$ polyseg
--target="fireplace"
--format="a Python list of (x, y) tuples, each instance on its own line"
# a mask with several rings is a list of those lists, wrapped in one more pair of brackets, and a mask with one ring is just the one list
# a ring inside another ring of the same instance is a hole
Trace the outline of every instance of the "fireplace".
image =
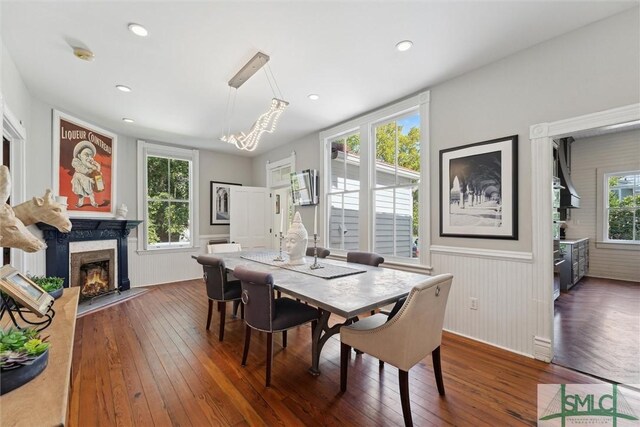
[(68, 233), (62, 233), (53, 227), (39, 222), (37, 226), (42, 230), (47, 244), (46, 257), (46, 275), (64, 278), (64, 287), (78, 286), (78, 281), (72, 277), (71, 264), (76, 257), (76, 253), (89, 253), (99, 251), (108, 250), (112, 252), (109, 258), (101, 257), (94, 259), (87, 259), (84, 264), (98, 263), (109, 259), (108, 277), (114, 289), (127, 290), (131, 287), (128, 275), (128, 257), (127, 238), (131, 230), (143, 221), (135, 220), (101, 219), (85, 218), (71, 218), (72, 230)]
[(80, 299), (81, 301), (102, 295), (114, 292), (119, 290), (116, 271), (116, 251), (111, 249), (72, 252), (70, 262), (70, 286), (80, 286)]

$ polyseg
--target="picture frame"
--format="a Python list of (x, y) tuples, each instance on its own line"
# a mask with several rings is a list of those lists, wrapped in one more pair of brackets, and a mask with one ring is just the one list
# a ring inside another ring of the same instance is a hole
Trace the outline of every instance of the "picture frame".
[(210, 225), (230, 225), (230, 205), (231, 201), (230, 194), (230, 186), (242, 186), (242, 184), (225, 182), (210, 181)]
[(52, 179), (55, 195), (67, 197), (68, 203), (67, 211), (70, 217), (105, 217), (112, 218), (116, 216), (116, 183), (117, 135), (99, 127), (53, 109), (53, 174)]
[(14, 268), (9, 265), (6, 265), (0, 268), (0, 289), (20, 304), (28, 309), (39, 317), (43, 317), (47, 312), (53, 300), (52, 296), (34, 282)]
[(440, 237), (457, 237), (518, 240), (518, 135), (513, 135), (448, 149), (440, 150), (439, 168), (440, 174), (439, 192), (440, 206)]

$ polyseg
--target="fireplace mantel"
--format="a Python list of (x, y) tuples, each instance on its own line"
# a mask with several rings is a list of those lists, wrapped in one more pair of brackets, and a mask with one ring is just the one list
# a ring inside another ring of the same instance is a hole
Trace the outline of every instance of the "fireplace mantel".
[(128, 275), (128, 251), (127, 238), (131, 230), (139, 225), (143, 221), (137, 220), (129, 220), (90, 218), (71, 218), (72, 230), (68, 233), (62, 233), (52, 226), (42, 223), (36, 224), (43, 232), (45, 241), (47, 245), (46, 254), (46, 275), (64, 278), (64, 287), (69, 287), (69, 243), (76, 241), (105, 240), (117, 240), (118, 274), (118, 285), (122, 291), (130, 288), (130, 281)]

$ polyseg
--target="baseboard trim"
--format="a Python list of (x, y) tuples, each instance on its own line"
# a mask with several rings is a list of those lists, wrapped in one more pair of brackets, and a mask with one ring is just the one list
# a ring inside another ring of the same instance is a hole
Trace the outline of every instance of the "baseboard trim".
[(540, 337), (536, 336), (534, 339), (534, 358), (545, 362), (550, 363), (552, 359), (552, 350), (551, 341), (547, 338)]
[(471, 336), (455, 331), (443, 328), (443, 330), (454, 335), (460, 336), (466, 338), (485, 344), (513, 353), (533, 359), (534, 357), (533, 355), (502, 346), (500, 345)]

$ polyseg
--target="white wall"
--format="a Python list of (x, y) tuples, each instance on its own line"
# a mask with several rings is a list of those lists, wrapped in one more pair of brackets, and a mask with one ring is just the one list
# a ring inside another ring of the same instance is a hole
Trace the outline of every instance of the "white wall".
[(580, 208), (571, 210), (571, 220), (567, 222), (567, 238), (590, 237), (590, 265), (588, 276), (634, 281), (640, 281), (640, 247), (631, 248), (625, 250), (597, 247), (596, 242), (603, 240), (597, 235), (596, 186), (598, 177), (596, 168), (615, 168), (634, 163), (640, 168), (640, 131), (636, 130), (586, 138), (577, 139), (572, 145), (571, 172), (572, 179), (581, 198)]
[[(52, 111), (54, 107), (32, 96), (24, 84), (8, 52), (3, 45), (2, 56), (2, 87), (8, 89), (3, 92), (5, 101), (11, 110), (23, 123), (27, 130), (26, 155), (27, 172), (26, 193), (28, 197), (44, 194), (44, 189), (52, 187)], [(209, 237), (220, 235), (228, 235), (228, 226), (210, 226), (209, 221), (209, 182), (213, 180), (236, 182), (246, 185), (252, 185), (252, 162), (251, 158), (218, 153), (206, 150), (200, 150), (200, 204), (199, 208), (201, 237), (197, 243), (206, 243)], [(139, 286), (193, 278), (201, 276), (201, 270), (194, 266), (195, 262), (190, 258), (190, 254), (205, 251), (202, 247), (191, 252), (175, 256), (163, 254), (139, 255), (133, 250), (130, 255), (130, 276), (133, 286)], [(137, 153), (135, 136), (122, 135), (118, 135), (116, 204), (125, 203), (129, 208), (128, 219), (142, 219), (137, 211), (136, 164)], [(42, 275), (45, 271), (45, 251), (27, 255), (27, 268), (30, 273)], [(64, 111), (71, 115), (103, 127), (99, 122), (83, 117), (82, 112)], [(31, 227), (32, 232), (41, 237), (41, 233), (36, 227)]]
[[(312, 134), (304, 137), (297, 141), (280, 146), (269, 152), (252, 159), (253, 186), (264, 187), (267, 185), (266, 176), (266, 166), (268, 161), (273, 162), (281, 160), (290, 156), (292, 152), (296, 152), (296, 170), (299, 171), (307, 169), (320, 169), (320, 153), (319, 138), (317, 134)], [(312, 233), (313, 228), (313, 222), (314, 210), (312, 206), (304, 206), (295, 208), (300, 212), (305, 229)], [(319, 213), (318, 224), (318, 228), (322, 229), (322, 217)], [(322, 194), (322, 176), (320, 179), (320, 194)], [(317, 245), (322, 246), (323, 244), (320, 239)], [(273, 135), (277, 135), (277, 130)]]

